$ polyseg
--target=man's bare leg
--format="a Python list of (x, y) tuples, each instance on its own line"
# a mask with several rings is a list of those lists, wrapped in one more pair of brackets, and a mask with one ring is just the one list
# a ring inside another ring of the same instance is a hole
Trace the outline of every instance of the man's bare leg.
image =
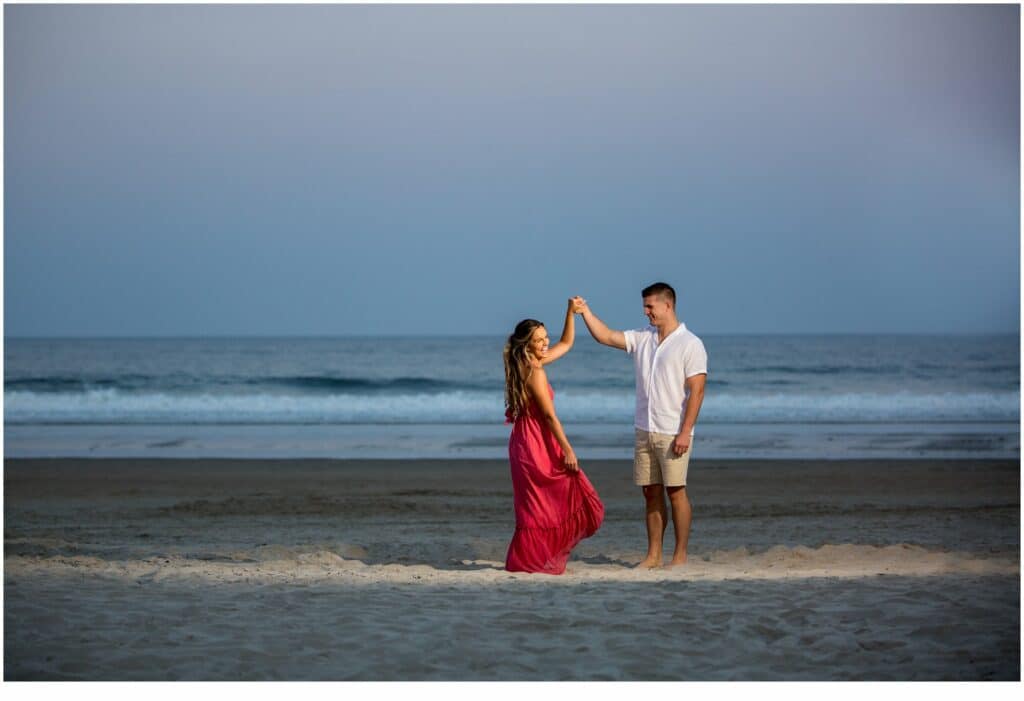
[(667, 490), (671, 507), (676, 543), (670, 566), (676, 566), (685, 564), (687, 557), (687, 550), (692, 518), (692, 513), (685, 486), (668, 487)]
[(668, 516), (664, 498), (663, 484), (653, 484), (642, 487), (646, 503), (646, 524), (648, 539), (648, 550), (646, 558), (637, 566), (641, 568), (654, 568), (663, 566), (663, 542)]

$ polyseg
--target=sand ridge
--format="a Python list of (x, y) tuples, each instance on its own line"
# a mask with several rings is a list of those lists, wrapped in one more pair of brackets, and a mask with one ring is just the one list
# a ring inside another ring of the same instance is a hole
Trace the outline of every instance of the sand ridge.
[[(1006, 555), (984, 556), (966, 552), (939, 552), (912, 545), (875, 546), (854, 544), (824, 545), (818, 548), (775, 546), (756, 555), (745, 548), (712, 552), (690, 559), (686, 566), (642, 569), (616, 561), (614, 557), (592, 558), (598, 562), (573, 561), (565, 577), (552, 577), (506, 572), (501, 560), (453, 560), (444, 564), (367, 564), (356, 557), (346, 557), (341, 553), (356, 554), (363, 548), (338, 544), (323, 549), (307, 548), (296, 551), (278, 546), (225, 554), (220, 558), (190, 559), (177, 556), (125, 561), (79, 555), (47, 557), (16, 555), (5, 556), (5, 570), (12, 575), (44, 574), (59, 577), (75, 573), (137, 581), (198, 580), (209, 582), (274, 582), (341, 583), (354, 586), (385, 582), (396, 584), (488, 585), (502, 579), (527, 580), (544, 578), (561, 585), (598, 581), (627, 582), (758, 580), (892, 576), (995, 575), (1019, 577), (1019, 559)], [(17, 550), (31, 543), (17, 540), (7, 542), (9, 549)]]

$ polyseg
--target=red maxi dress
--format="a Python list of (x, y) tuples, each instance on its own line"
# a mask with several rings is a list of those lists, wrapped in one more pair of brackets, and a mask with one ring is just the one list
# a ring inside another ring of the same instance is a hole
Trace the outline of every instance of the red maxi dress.
[[(506, 557), (506, 571), (563, 574), (571, 551), (581, 540), (595, 534), (603, 521), (604, 507), (596, 491), (582, 470), (570, 473), (564, 466), (564, 453), (548, 424), (531, 401), (527, 409), (515, 420), (509, 442), (509, 455), (514, 497), (516, 528)], [(548, 390), (553, 400), (555, 394), (549, 384)]]

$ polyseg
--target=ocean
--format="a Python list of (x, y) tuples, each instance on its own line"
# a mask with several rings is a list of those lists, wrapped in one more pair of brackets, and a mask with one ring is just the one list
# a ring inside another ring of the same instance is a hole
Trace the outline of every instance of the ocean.
[[(509, 427), (504, 424), (502, 337), (4, 339), (4, 454), (9, 457), (194, 457), (505, 458)], [(1018, 336), (790, 335), (702, 335), (709, 357), (709, 378), (694, 444), (694, 458), (1020, 458), (1020, 345)], [(558, 414), (581, 459), (630, 458), (632, 450), (633, 368), (627, 354), (596, 344), (583, 331), (571, 353), (548, 368)]]

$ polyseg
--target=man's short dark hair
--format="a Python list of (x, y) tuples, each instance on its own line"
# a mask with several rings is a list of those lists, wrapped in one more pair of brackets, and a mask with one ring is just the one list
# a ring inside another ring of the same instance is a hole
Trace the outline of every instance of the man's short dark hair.
[(669, 300), (674, 308), (676, 305), (676, 295), (674, 289), (666, 283), (662, 282), (657, 282), (641, 290), (643, 298), (654, 295), (660, 295)]

